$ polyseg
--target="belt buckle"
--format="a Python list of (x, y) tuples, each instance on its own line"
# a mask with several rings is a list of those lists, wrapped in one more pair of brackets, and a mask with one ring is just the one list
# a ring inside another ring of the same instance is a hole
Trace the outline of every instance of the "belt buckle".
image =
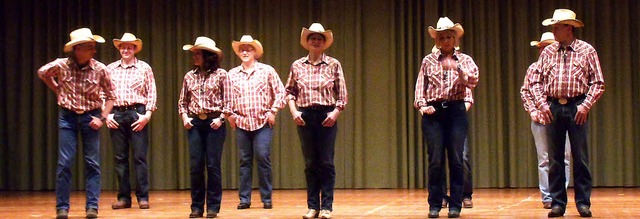
[(75, 110), (74, 112), (77, 114), (84, 114), (85, 111), (81, 110)]
[(445, 101), (441, 102), (442, 109), (443, 108), (448, 108), (448, 102), (446, 101)]
[(203, 120), (207, 119), (207, 115), (205, 114), (199, 114), (198, 117), (199, 119)]
[(564, 105), (568, 103), (568, 100), (565, 98), (560, 98), (558, 99), (558, 103), (560, 103), (562, 105)]

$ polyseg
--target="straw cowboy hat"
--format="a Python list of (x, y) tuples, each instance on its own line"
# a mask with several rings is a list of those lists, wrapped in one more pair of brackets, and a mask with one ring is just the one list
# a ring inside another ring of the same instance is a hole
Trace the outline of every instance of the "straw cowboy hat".
[(555, 9), (554, 13), (552, 18), (546, 19), (542, 22), (542, 25), (547, 26), (549, 26), (555, 24), (567, 24), (576, 27), (583, 27), (584, 25), (581, 21), (576, 19), (576, 14), (572, 11), (568, 9)]
[(71, 52), (73, 48), (73, 46), (83, 43), (90, 42), (104, 43), (105, 39), (102, 37), (98, 35), (93, 35), (90, 29), (86, 28), (82, 28), (75, 30), (70, 33), (70, 42), (66, 43), (63, 49), (64, 53)]
[(530, 44), (532, 46), (541, 47), (546, 44), (547, 45), (552, 43), (555, 42), (555, 38), (552, 32), (546, 32), (541, 35), (540, 41), (531, 41)]
[(256, 59), (262, 56), (263, 52), (263, 47), (261, 43), (257, 40), (253, 39), (252, 36), (248, 35), (243, 35), (240, 40), (241, 41), (232, 41), (232, 47), (236, 55), (240, 58), (241, 54), (239, 47), (242, 45), (248, 45), (252, 46), (255, 50), (255, 57)]
[(334, 40), (333, 35), (331, 30), (325, 30), (323, 26), (319, 23), (313, 23), (308, 29), (304, 27), (302, 29), (300, 41), (300, 43), (305, 49), (310, 50), (310, 46), (308, 44), (307, 40), (309, 36), (310, 35), (314, 33), (318, 33), (322, 34), (325, 38), (325, 44), (322, 50), (326, 50), (329, 46), (330, 47)]
[(142, 43), (141, 39), (137, 38), (136, 37), (136, 36), (130, 33), (124, 33), (121, 39), (113, 39), (113, 43), (115, 47), (119, 49), (120, 44), (125, 43), (130, 43), (136, 46), (135, 49), (134, 53), (136, 53), (141, 52), (143, 43)]
[(456, 38), (460, 38), (464, 34), (464, 30), (462, 26), (458, 23), (454, 23), (447, 17), (440, 17), (435, 28), (431, 26), (428, 27), (428, 31), (430, 36), (434, 39), (436, 38), (437, 32), (439, 32), (447, 30), (452, 30), (456, 33)]
[(184, 45), (182, 48), (186, 51), (192, 51), (192, 52), (197, 49), (201, 49), (209, 51), (217, 54), (218, 56), (218, 60), (221, 60), (223, 55), (222, 50), (217, 47), (215, 41), (207, 37), (201, 36), (196, 38), (195, 42), (193, 45), (189, 44)]

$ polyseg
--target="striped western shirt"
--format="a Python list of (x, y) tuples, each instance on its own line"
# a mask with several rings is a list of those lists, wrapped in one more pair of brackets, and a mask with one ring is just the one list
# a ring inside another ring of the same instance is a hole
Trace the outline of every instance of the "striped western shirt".
[(253, 131), (259, 129), (265, 125), (270, 113), (274, 114), (285, 105), (284, 96), (285, 96), (284, 87), (279, 76), (273, 67), (256, 61), (252, 72), (245, 72), (242, 66), (237, 66), (229, 71), (228, 76), (230, 86), (225, 87), (225, 98), (229, 101), (231, 109), (236, 116), (236, 125), (240, 128), (249, 131)]
[(115, 87), (112, 82), (109, 76), (109, 70), (104, 64), (92, 58), (88, 64), (80, 69), (76, 62), (69, 58), (59, 58), (41, 67), (37, 72), (43, 80), (48, 80), (53, 77), (58, 82), (58, 105), (64, 108), (74, 111), (88, 111), (101, 108), (103, 104), (103, 100), (100, 93), (103, 92), (106, 99), (111, 100), (117, 99), (114, 92)]
[(531, 77), (536, 68), (536, 61), (529, 66), (529, 67), (524, 78), (523, 84), (520, 90), (522, 100), (524, 109), (530, 114), (538, 110), (536, 107), (533, 96), (529, 88)]
[[(431, 102), (459, 100), (463, 100), (472, 104), (474, 103), (471, 88), (463, 84), (455, 69), (451, 70), (443, 70), (442, 63), (444, 57), (439, 50), (424, 57), (416, 83), (414, 107), (418, 108), (425, 107)], [(462, 72), (469, 73), (469, 82), (478, 81), (478, 68), (471, 57), (458, 51), (454, 51), (453, 58), (460, 66)]]
[(346, 85), (342, 68), (340, 62), (336, 59), (323, 54), (320, 63), (314, 65), (309, 62), (308, 56), (300, 58), (292, 63), (289, 76), (285, 88), (287, 95), (287, 100), (296, 100), (296, 107), (307, 107), (317, 105), (334, 106), (340, 110), (344, 109), (348, 101)]
[(601, 96), (605, 88), (604, 79), (596, 50), (589, 44), (581, 40), (575, 39), (570, 45), (565, 48), (561, 47), (559, 42), (552, 43), (544, 49), (539, 58), (535, 70), (532, 74), (531, 79), (530, 89), (535, 99), (536, 106), (540, 109), (548, 104), (546, 102), (548, 96), (556, 98), (570, 98), (586, 94), (586, 98), (581, 105), (590, 109)]
[(145, 62), (134, 57), (134, 64), (127, 66), (123, 65), (122, 60), (115, 61), (107, 66), (110, 70), (110, 77), (116, 88), (115, 90), (116, 100), (113, 106), (128, 106), (136, 104), (144, 104), (147, 111), (154, 111), (157, 109), (156, 102), (156, 86), (152, 68)]
[(185, 113), (198, 114), (204, 114), (216, 112), (226, 112), (228, 109), (224, 101), (224, 89), (227, 77), (227, 72), (223, 69), (219, 68), (214, 72), (209, 73), (195, 70), (188, 71), (184, 78), (179, 100), (178, 101), (178, 113), (181, 114)]

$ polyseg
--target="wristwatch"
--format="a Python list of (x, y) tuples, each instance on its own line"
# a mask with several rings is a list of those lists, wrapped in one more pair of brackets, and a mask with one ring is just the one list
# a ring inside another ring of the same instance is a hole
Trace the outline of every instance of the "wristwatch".
[(225, 122), (225, 118), (223, 117), (219, 117), (219, 119), (223, 124)]
[(98, 119), (100, 119), (100, 121), (104, 122), (107, 118), (103, 116), (102, 116)]

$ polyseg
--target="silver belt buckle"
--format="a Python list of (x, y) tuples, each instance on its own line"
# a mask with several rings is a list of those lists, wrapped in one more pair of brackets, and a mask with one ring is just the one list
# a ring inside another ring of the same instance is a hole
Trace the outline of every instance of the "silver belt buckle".
[(199, 114), (198, 117), (199, 119), (203, 120), (207, 119), (207, 115), (205, 114)]
[(560, 98), (558, 99), (558, 103), (560, 103), (562, 105), (564, 105), (568, 103), (568, 100), (565, 98)]
[(77, 114), (84, 114), (85, 111), (81, 110), (80, 110), (73, 111)]
[(443, 108), (447, 108), (448, 106), (448, 102), (446, 101), (445, 101), (441, 102), (442, 109)]

